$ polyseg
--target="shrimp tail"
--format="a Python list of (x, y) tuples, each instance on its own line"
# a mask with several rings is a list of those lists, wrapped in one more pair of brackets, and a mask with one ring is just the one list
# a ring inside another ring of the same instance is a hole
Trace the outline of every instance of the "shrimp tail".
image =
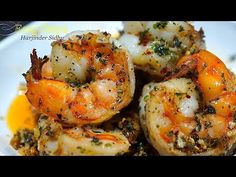
[(178, 66), (165, 74), (164, 80), (166, 81), (174, 78), (179, 78), (185, 76), (189, 75), (188, 74), (188, 73), (195, 74), (190, 72), (195, 71), (195, 69), (197, 66), (198, 61), (196, 57), (194, 57), (190, 56), (186, 61), (179, 66)]
[(31, 62), (31, 67), (30, 69), (25, 76), (25, 77), (28, 82), (30, 73), (32, 73), (32, 75), (33, 79), (38, 80), (42, 79), (42, 66), (50, 59), (46, 56), (45, 56), (42, 58), (38, 57), (37, 54), (36, 49), (33, 49), (32, 53), (30, 54)]

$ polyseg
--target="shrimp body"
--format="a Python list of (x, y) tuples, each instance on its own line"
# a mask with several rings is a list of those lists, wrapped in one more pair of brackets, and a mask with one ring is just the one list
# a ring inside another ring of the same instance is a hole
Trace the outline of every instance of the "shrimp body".
[(202, 31), (197, 32), (191, 24), (187, 22), (161, 21), (151, 21), (149, 22), (124, 22), (124, 33), (119, 40), (130, 52), (134, 63), (137, 68), (148, 72), (151, 74), (163, 77), (167, 71), (174, 67), (177, 62), (182, 56), (191, 54), (199, 51), (199, 49), (205, 48)]
[(161, 155), (225, 155), (229, 153), (235, 148), (236, 136), (236, 127), (235, 116), (236, 106), (235, 77), (226, 67), (221, 60), (214, 55), (207, 51), (202, 50), (198, 53), (190, 56), (184, 57), (178, 62), (177, 67), (162, 83), (150, 83), (144, 87), (142, 96), (140, 99), (140, 111), (141, 123), (146, 135), (151, 143), (158, 151)]
[(211, 53), (205, 50), (201, 50), (200, 52), (191, 56), (186, 56), (180, 59), (180, 60), (177, 64), (177, 69), (175, 69), (174, 74), (172, 74), (167, 78), (181, 77), (187, 74), (192, 75), (192, 80), (194, 80), (198, 88), (202, 94), (204, 104), (209, 105), (215, 108), (215, 111), (219, 114), (223, 116), (232, 116), (235, 109), (236, 101), (236, 79), (234, 74), (228, 70), (224, 63), (217, 57)]
[(52, 50), (50, 60), (45, 61), (37, 57), (35, 49), (31, 55), (32, 66), (26, 75), (27, 87), (27, 91), (26, 95), (29, 101), (37, 110), (46, 115), (52, 117), (65, 124), (81, 125), (88, 124), (95, 124), (103, 122), (119, 112), (123, 108), (128, 105), (132, 98), (134, 91), (134, 73), (132, 63), (128, 52), (120, 46), (117, 47), (116, 41), (112, 41), (108, 33), (80, 31), (71, 33), (63, 40), (56, 41), (52, 43)]
[(123, 135), (121, 131), (116, 130), (116, 131), (105, 132), (104, 130), (96, 128), (88, 127), (78, 127), (63, 129), (62, 125), (57, 122), (53, 118), (42, 116), (39, 120), (38, 126), (40, 131), (40, 136), (38, 142), (38, 150), (40, 153), (40, 155), (60, 156), (77, 155), (84, 156), (90, 155), (97, 156), (101, 155), (105, 156), (116, 155), (120, 155), (128, 151), (130, 145), (128, 139)]

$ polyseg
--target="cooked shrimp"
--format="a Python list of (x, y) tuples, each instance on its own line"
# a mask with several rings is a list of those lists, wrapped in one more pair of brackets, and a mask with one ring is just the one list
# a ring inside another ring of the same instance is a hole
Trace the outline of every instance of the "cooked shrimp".
[(204, 49), (205, 45), (203, 39), (203, 32), (201, 29), (199, 32), (195, 31), (193, 26), (189, 22), (159, 21), (155, 22), (151, 21), (149, 22), (124, 22), (124, 33), (119, 40), (130, 52), (134, 63), (137, 68), (148, 72), (154, 75), (160, 76), (162, 77), (169, 70), (174, 67), (179, 58), (186, 54), (188, 55), (199, 51), (199, 49)]
[(56, 41), (52, 43), (52, 50), (50, 60), (46, 57), (43, 59), (38, 58), (34, 49), (31, 55), (32, 67), (26, 74), (27, 88), (28, 89), (26, 95), (29, 101), (37, 110), (46, 115), (52, 117), (65, 124), (75, 125), (94, 124), (100, 123), (110, 118), (130, 103), (134, 92), (134, 74), (132, 62), (128, 53), (125, 49), (118, 45), (117, 41), (113, 41), (108, 33), (82, 31), (70, 33), (64, 40)]
[[(209, 104), (213, 106), (221, 106), (218, 104), (229, 104), (227, 105), (220, 105), (226, 107), (223, 109), (216, 109), (217, 113), (223, 116), (231, 116), (234, 108), (232, 106), (230, 110), (227, 109), (228, 105), (235, 105), (236, 103), (235, 95), (236, 87), (236, 80), (234, 74), (228, 70), (224, 63), (221, 60), (211, 53), (205, 50), (201, 50), (200, 52), (191, 56), (186, 56), (180, 59), (178, 63), (177, 62), (177, 67), (172, 74), (168, 77), (166, 79), (170, 78), (179, 77), (189, 74), (192, 75), (192, 79), (194, 80), (203, 96), (205, 104)], [(228, 112), (225, 111), (228, 110)], [(231, 115), (230, 114), (231, 111)]]
[(128, 139), (119, 130), (107, 132), (101, 129), (90, 127), (78, 127), (74, 128), (64, 129), (60, 123), (56, 122), (54, 118), (50, 118), (43, 116), (39, 120), (39, 124), (40, 136), (38, 142), (38, 148), (40, 155), (54, 155), (58, 156), (79, 155), (104, 155), (102, 156), (111, 155), (121, 155), (128, 151), (130, 145)]
[[(141, 123), (146, 135), (151, 143), (161, 155), (225, 155), (230, 154), (235, 147), (236, 137), (236, 94), (235, 90), (236, 86), (236, 80), (234, 75), (229, 71), (221, 60), (214, 55), (202, 49), (199, 53), (185, 57), (179, 60), (177, 67), (166, 79), (167, 80), (160, 83), (150, 83), (144, 87), (142, 96), (140, 99), (140, 111)], [(190, 77), (189, 79), (180, 77)]]

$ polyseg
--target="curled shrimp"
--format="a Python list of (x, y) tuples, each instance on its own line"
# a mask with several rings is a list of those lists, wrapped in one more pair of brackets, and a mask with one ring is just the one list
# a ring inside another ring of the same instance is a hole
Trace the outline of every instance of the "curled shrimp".
[(93, 124), (97, 124), (109, 119), (123, 108), (129, 104), (133, 96), (134, 90), (134, 75), (133, 66), (128, 52), (114, 41), (110, 38), (110, 34), (93, 31), (81, 31), (73, 32), (66, 36), (64, 40), (56, 41), (52, 43), (52, 50), (50, 59), (46, 57), (44, 59), (38, 58), (35, 50), (32, 51), (31, 58), (32, 66), (25, 76), (27, 83), (27, 90), (26, 95), (29, 101), (39, 112), (51, 117), (65, 124), (76, 125)]
[(124, 33), (119, 40), (130, 52), (134, 63), (136, 68), (143, 70), (151, 74), (156, 76), (163, 77), (165, 73), (175, 66), (175, 65), (182, 56), (187, 55), (198, 52), (201, 49), (205, 48), (203, 37), (203, 32), (201, 29), (199, 32), (195, 30), (193, 26), (188, 22), (174, 21), (149, 21), (147, 22), (124, 22)]
[(225, 155), (230, 154), (235, 147), (236, 137), (236, 94), (235, 90), (236, 82), (235, 76), (229, 71), (221, 60), (211, 53), (202, 49), (199, 53), (184, 57), (179, 60), (176, 67), (162, 83), (150, 83), (144, 87), (142, 96), (140, 99), (140, 111), (141, 123), (146, 135), (151, 143), (161, 155)]
[(44, 116), (41, 116), (39, 120), (38, 128), (40, 132), (40, 136), (38, 140), (38, 150), (40, 155), (61, 156), (75, 155), (84, 156), (90, 155), (96, 156), (101, 155), (106, 156), (117, 155), (121, 155), (128, 151), (130, 144), (127, 138), (123, 135), (121, 131), (117, 130), (105, 132), (102, 128), (88, 127), (82, 127), (66, 128), (68, 129), (63, 128), (61, 124), (57, 122), (52, 118)]
[(235, 94), (236, 86), (235, 88), (236, 82), (235, 77), (233, 73), (229, 71), (225, 65), (221, 60), (211, 53), (205, 50), (201, 50), (200, 52), (191, 56), (186, 56), (181, 59), (177, 64), (177, 68), (175, 70), (170, 76), (166, 77), (166, 79), (180, 77), (188, 74), (192, 75), (192, 79), (196, 84), (202, 94), (203, 99), (204, 103), (211, 106), (215, 108), (217, 114), (224, 116), (231, 116), (234, 111), (234, 106), (236, 103), (236, 92)]

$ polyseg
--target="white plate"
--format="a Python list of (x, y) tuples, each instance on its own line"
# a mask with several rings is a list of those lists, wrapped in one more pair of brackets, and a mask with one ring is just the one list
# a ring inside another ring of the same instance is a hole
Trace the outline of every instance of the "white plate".
[[(122, 23), (117, 21), (118, 22), (33, 22), (22, 29), (14, 33), (14, 34), (0, 42), (0, 117), (4, 117), (4, 119), (0, 121), (0, 155), (17, 155), (16, 151), (8, 144), (12, 135), (7, 126), (6, 121), (6, 116), (9, 105), (17, 93), (17, 89), (20, 82), (24, 82), (24, 78), (21, 74), (28, 70), (30, 63), (29, 55), (34, 47), (36, 48), (39, 56), (49, 55), (51, 49), (50, 44), (53, 40), (49, 37), (56, 37), (56, 35), (63, 36), (67, 33), (76, 30), (99, 30), (114, 33), (122, 29)], [(195, 22), (194, 25), (196, 29), (200, 29), (201, 26), (205, 32), (207, 49), (215, 54), (222, 59), (231, 70), (236, 73), (236, 61), (230, 62), (229, 57), (236, 54), (236, 23), (232, 22)], [(45, 40), (20, 40), (24, 36), (32, 36), (32, 34), (41, 35), (48, 38)]]

